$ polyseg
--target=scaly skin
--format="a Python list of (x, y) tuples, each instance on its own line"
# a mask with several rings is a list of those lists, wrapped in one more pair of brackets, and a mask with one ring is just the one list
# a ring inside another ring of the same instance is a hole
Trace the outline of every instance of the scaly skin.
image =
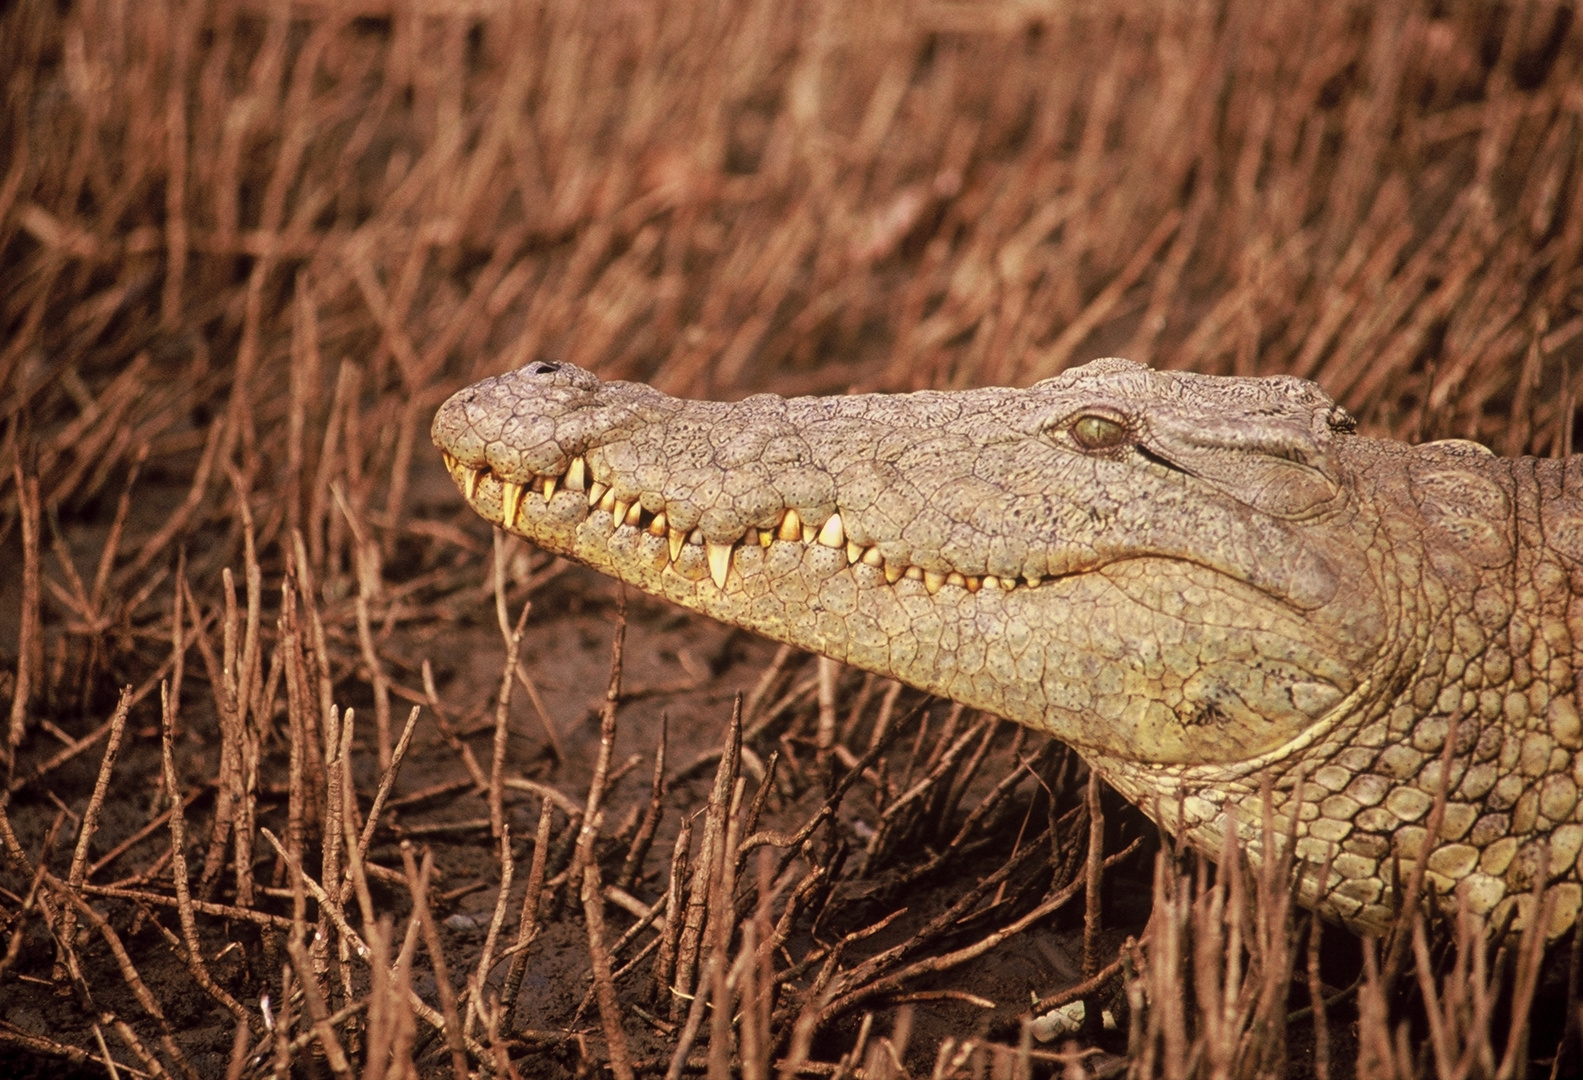
[(1583, 626), (1583, 464), (1498, 458), (1470, 442), (1405, 445), (1354, 435), (1350, 418), (1314, 385), (1294, 378), (1238, 379), (1160, 372), (1110, 358), (1026, 388), (792, 399), (761, 395), (733, 404), (677, 400), (638, 383), (605, 383), (573, 366), (538, 362), (459, 392), (436, 415), (432, 437), (478, 513), (542, 546), (697, 611), (1009, 718), (1070, 743), (1124, 795), (1213, 855), (1232, 826), (1256, 859), (1261, 853), (1262, 784), (1273, 789), (1276, 835), (1295, 832), (1304, 901), (1364, 932), (1380, 931), (1391, 914), (1393, 854), (1406, 874), (1424, 849), (1449, 731), (1455, 732), (1440, 841), (1427, 859), (1427, 880), (1443, 898), (1521, 926), (1531, 919), (1533, 877), (1548, 866), (1549, 934), (1571, 926), (1583, 901), (1577, 861), (1583, 844), (1583, 753), (1572, 643)]

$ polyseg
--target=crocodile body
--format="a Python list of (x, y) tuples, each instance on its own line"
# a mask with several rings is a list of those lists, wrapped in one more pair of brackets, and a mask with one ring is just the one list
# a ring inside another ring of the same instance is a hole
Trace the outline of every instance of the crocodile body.
[[(1163, 372), (1108, 358), (1026, 388), (790, 399), (761, 395), (731, 404), (674, 399), (639, 383), (603, 382), (575, 366), (537, 362), (458, 392), (437, 414), (432, 433), (467, 500), (483, 516), (540, 545), (691, 609), (1000, 715), (1067, 741), (1124, 795), (1211, 855), (1233, 827), (1256, 859), (1260, 853), (1265, 785), (1273, 792), (1275, 835), (1295, 834), (1303, 901), (1366, 933), (1380, 931), (1391, 917), (1394, 885), (1427, 850), (1426, 882), (1449, 903), (1522, 925), (1532, 919), (1534, 876), (1546, 874), (1546, 931), (1559, 934), (1579, 916), (1583, 749), (1573, 642), (1583, 633), (1583, 462), (1501, 458), (1461, 440), (1414, 446), (1355, 435), (1351, 419), (1315, 385), (1295, 378), (1237, 379)], [(1438, 843), (1426, 830), (1444, 789)]]

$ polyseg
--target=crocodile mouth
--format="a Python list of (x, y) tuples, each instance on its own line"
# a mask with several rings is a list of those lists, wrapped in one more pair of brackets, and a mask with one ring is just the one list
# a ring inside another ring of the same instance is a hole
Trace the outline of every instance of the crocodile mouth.
[(699, 527), (684, 529), (673, 525), (664, 509), (652, 510), (643, 503), (664, 503), (660, 497), (641, 495), (631, 501), (617, 498), (610, 482), (597, 479), (585, 456), (572, 457), (561, 473), (534, 474), (526, 483), (501, 476), (489, 466), (473, 466), (442, 450), (446, 466), (471, 504), (485, 483), (499, 485), (500, 526), (531, 538), (531, 526), (520, 528), (530, 496), (537, 496), (548, 505), (558, 493), (581, 492), (583, 503), (579, 522), (597, 513), (609, 515), (614, 530), (627, 528), (668, 540), (668, 562), (675, 565), (689, 545), (703, 548), (710, 576), (718, 588), (725, 591), (738, 551), (749, 545), (768, 548), (777, 541), (823, 546), (844, 551), (849, 565), (862, 563), (882, 573), (886, 582), (893, 585), (905, 579), (920, 582), (931, 596), (949, 587), (976, 593), (986, 588), (1005, 592), (1036, 588), (1052, 576), (1004, 576), (941, 571), (885, 558), (877, 543), (862, 544), (849, 536), (839, 507), (819, 521), (815, 512), (788, 507), (780, 512), (778, 520), (750, 529), (732, 541), (708, 540)]

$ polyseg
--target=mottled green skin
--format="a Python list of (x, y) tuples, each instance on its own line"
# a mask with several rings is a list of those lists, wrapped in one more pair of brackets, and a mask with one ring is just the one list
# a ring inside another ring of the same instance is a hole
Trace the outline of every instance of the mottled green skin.
[[(509, 527), (540, 545), (684, 606), (1009, 718), (1069, 742), (1126, 796), (1212, 854), (1232, 824), (1256, 858), (1261, 847), (1261, 782), (1272, 782), (1278, 833), (1295, 824), (1298, 858), (1333, 866), (1328, 882), (1309, 874), (1303, 899), (1365, 932), (1381, 929), (1390, 912), (1392, 852), (1409, 868), (1423, 850), (1450, 720), (1460, 713), (1440, 842), (1426, 868), (1438, 892), (1484, 914), (1516, 903), (1519, 926), (1530, 917), (1532, 876), (1549, 865), (1552, 934), (1573, 923), (1583, 898), (1576, 861), (1583, 846), (1583, 759), (1572, 642), (1583, 627), (1583, 465), (1498, 458), (1470, 442), (1408, 445), (1365, 438), (1317, 386), (1294, 378), (1233, 379), (1154, 371), (1123, 360), (1102, 360), (1029, 388), (790, 399), (762, 395), (732, 404), (678, 400), (636, 383), (604, 383), (574, 366), (536, 363), (461, 391), (441, 408), (432, 431), (460, 485), (481, 470), (470, 502), (489, 521), (502, 521), (502, 483), (563, 476), (575, 457), (640, 518), (618, 527), (579, 490), (527, 494)], [(801, 539), (765, 541), (790, 508), (815, 529), (838, 510), (851, 551)], [(977, 590), (885, 574), (907, 566), (1006, 583)], [(1073, 425), (1082, 417), (1104, 417), (1122, 437), (1096, 449)], [(701, 541), (734, 545), (723, 589), (715, 584)], [(643, 527), (662, 511), (680, 549)]]

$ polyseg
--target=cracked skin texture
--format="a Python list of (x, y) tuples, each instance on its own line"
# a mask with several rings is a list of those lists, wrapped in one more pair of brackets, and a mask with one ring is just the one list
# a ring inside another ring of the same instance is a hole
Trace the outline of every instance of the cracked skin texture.
[[(1262, 853), (1263, 784), (1273, 790), (1275, 836), (1295, 835), (1303, 901), (1365, 933), (1383, 930), (1393, 907), (1392, 861), (1407, 872), (1427, 851), (1426, 880), (1445, 901), (1521, 926), (1533, 921), (1535, 877), (1545, 875), (1542, 917), (1551, 936), (1572, 925), (1583, 903), (1583, 742), (1573, 641), (1583, 633), (1583, 460), (1503, 459), (1461, 440), (1414, 446), (1355, 435), (1351, 419), (1314, 384), (1290, 377), (1235, 379), (1154, 370), (1106, 358), (1026, 388), (703, 403), (542, 360), (460, 391), (436, 414), (432, 436), (475, 511), (542, 546), (694, 610), (997, 714), (1067, 741), (1126, 796), (1211, 855), (1233, 827), (1255, 860)], [(1441, 789), (1446, 799), (1437, 842), (1426, 831)]]

